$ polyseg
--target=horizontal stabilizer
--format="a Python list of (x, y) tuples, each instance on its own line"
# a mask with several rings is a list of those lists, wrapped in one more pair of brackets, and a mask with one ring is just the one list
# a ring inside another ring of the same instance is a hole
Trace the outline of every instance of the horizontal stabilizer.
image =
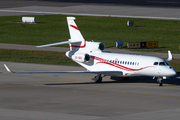
[(83, 42), (81, 41), (65, 41), (63, 42), (53, 43), (39, 46), (36, 47), (46, 47), (58, 45), (67, 44), (76, 43)]
[(121, 75), (123, 73), (120, 71), (38, 71), (34, 72), (36, 71), (32, 72), (15, 72), (9, 69), (6, 65), (5, 63), (4, 65), (5, 67), (8, 72), (19, 74), (52, 74), (67, 73), (76, 73), (74, 74), (79, 73), (84, 73), (99, 74), (117, 74)]

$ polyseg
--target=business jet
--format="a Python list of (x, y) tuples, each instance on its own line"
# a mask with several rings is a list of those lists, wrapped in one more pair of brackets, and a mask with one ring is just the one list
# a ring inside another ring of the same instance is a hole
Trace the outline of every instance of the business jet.
[(38, 47), (45, 47), (64, 44), (69, 44), (70, 48), (70, 50), (66, 52), (66, 56), (76, 62), (87, 70), (88, 71), (54, 71), (32, 72), (15, 72), (11, 70), (4, 64), (5, 67), (8, 72), (20, 74), (26, 73), (57, 73), (55, 74), (62, 73), (89, 73), (96, 74), (96, 76), (91, 80), (93, 80), (97, 83), (102, 82), (102, 78), (105, 76), (116, 76), (124, 78), (122, 79), (127, 79), (132, 76), (151, 76), (155, 79), (157, 76), (157, 80), (159, 84), (159, 86), (162, 86), (162, 80), (167, 78), (176, 74), (175, 70), (168, 64), (168, 61), (172, 61), (173, 57), (170, 51), (168, 51), (168, 59), (166, 60), (156, 57), (148, 56), (134, 55), (124, 54), (114, 53), (103, 51), (105, 49), (105, 45), (101, 42), (87, 41), (84, 39), (81, 33), (74, 20), (77, 19), (74, 17), (67, 17), (67, 21), (70, 35), (70, 39), (67, 41), (49, 44), (45, 45), (37, 46)]

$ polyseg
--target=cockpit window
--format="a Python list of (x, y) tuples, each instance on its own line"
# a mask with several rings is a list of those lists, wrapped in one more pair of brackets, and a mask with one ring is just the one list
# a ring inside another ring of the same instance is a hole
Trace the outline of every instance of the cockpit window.
[(158, 65), (163, 66), (170, 65), (166, 62), (154, 62), (154, 65)]
[(166, 65), (165, 62), (159, 62), (159, 65), (165, 66)]
[(166, 65), (170, 66), (168, 62), (164, 62), (166, 63)]
[(154, 65), (158, 65), (158, 62), (154, 62)]

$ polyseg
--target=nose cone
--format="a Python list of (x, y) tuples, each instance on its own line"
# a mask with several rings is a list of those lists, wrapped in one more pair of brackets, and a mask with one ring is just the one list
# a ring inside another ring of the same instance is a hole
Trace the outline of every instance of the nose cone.
[(175, 70), (173, 72), (173, 76), (177, 74)]
[(167, 76), (168, 77), (176, 75), (176, 71), (172, 68), (163, 68), (165, 69), (160, 69), (158, 73), (159, 73), (159, 76)]
[(167, 76), (172, 76), (176, 75), (176, 71), (174, 69), (170, 69), (167, 74), (169, 75)]

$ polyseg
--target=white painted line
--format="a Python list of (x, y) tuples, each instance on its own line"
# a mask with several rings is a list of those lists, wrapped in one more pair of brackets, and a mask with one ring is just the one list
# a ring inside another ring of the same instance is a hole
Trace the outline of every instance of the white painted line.
[(137, 18), (152, 19), (159, 19), (174, 20), (180, 20), (180, 18), (166, 17), (159, 17), (145, 16), (133, 16), (119, 15), (113, 15), (99, 14), (92, 14), (78, 13), (70, 13), (56, 12), (48, 12), (34, 11), (25, 11), (11, 10), (6, 10), (0, 9), (0, 12), (9, 12), (24, 13), (29, 13), (44, 14), (54, 14), (69, 15), (73, 15), (88, 16), (96, 16), (107, 17), (111, 16), (109, 17), (115, 17), (130, 18)]

